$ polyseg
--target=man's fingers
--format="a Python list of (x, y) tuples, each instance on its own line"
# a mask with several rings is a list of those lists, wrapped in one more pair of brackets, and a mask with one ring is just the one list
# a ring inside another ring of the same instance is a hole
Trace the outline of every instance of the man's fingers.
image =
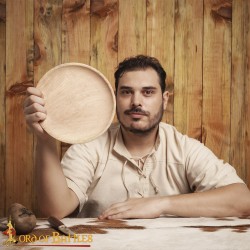
[(126, 218), (123, 216), (128, 216), (127, 211), (130, 211), (133, 207), (138, 201), (141, 201), (141, 198), (133, 198), (126, 200), (126, 201), (113, 204), (105, 211), (99, 216), (99, 219), (103, 219), (108, 218), (110, 219), (111, 217), (114, 218), (114, 216), (121, 218)]
[(36, 103), (42, 106), (46, 105), (45, 104), (45, 100), (42, 98), (38, 96), (34, 95), (31, 95), (25, 99), (23, 106), (24, 108), (29, 106), (33, 104), (34, 103)]
[(160, 208), (154, 205), (158, 203), (157, 200), (159, 201), (162, 199), (159, 197), (152, 197), (150, 198), (138, 198), (130, 199), (124, 202), (115, 204), (111, 206), (99, 216), (99, 219), (114, 219), (135, 218), (155, 218), (160, 216), (162, 212)]
[(126, 205), (116, 204), (113, 205), (101, 214), (99, 217), (101, 219), (109, 218), (110, 220), (110, 216), (113, 216), (124, 212), (130, 209), (130, 207)]
[(43, 98), (44, 97), (42, 92), (38, 89), (34, 87), (28, 87), (26, 91), (26, 94), (29, 95), (33, 95)]
[(30, 130), (34, 132), (38, 137), (47, 139), (51, 137), (45, 132), (40, 124), (40, 122), (46, 119), (47, 113), (45, 105), (45, 102), (43, 94), (40, 90), (34, 87), (29, 87), (26, 92), (26, 96), (27, 96), (23, 104), (23, 112), (25, 116), (26, 122)]
[(37, 113), (30, 114), (25, 116), (27, 122), (30, 124), (37, 122), (42, 121), (46, 119), (46, 114), (41, 112), (35, 112)]
[(34, 103), (26, 107), (24, 107), (24, 114), (27, 115), (34, 113), (39, 112), (46, 114), (47, 113), (45, 107), (37, 103)]

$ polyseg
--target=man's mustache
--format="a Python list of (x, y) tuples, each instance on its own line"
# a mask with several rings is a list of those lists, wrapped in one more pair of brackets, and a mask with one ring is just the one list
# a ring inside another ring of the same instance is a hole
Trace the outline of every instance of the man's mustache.
[(137, 113), (142, 115), (149, 116), (150, 114), (149, 112), (144, 110), (139, 107), (134, 107), (128, 110), (126, 110), (125, 109), (124, 114), (129, 115), (132, 113)]

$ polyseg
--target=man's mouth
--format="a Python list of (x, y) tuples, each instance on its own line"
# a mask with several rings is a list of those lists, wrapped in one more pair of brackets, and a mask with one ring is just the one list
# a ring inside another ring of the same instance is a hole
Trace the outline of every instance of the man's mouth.
[(129, 115), (135, 118), (138, 118), (142, 116), (148, 116), (149, 114), (150, 113), (139, 108), (132, 108), (134, 109), (126, 110), (124, 113), (124, 114)]
[(146, 115), (143, 114), (141, 113), (131, 113), (128, 115), (134, 119), (138, 119)]

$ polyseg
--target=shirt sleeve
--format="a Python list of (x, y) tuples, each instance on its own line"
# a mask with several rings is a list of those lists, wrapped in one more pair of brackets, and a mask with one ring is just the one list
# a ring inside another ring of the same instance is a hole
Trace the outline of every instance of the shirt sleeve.
[(91, 148), (84, 144), (74, 144), (68, 149), (63, 158), (61, 162), (61, 165), (69, 188), (74, 191), (79, 200), (79, 210), (80, 212), (84, 204), (87, 200), (87, 190), (92, 182), (92, 181), (97, 163), (97, 161), (95, 158), (95, 153), (91, 152)]
[(191, 190), (195, 192), (199, 192), (208, 190), (224, 186), (235, 183), (244, 183), (242, 179), (237, 175), (235, 168), (228, 164), (217, 158), (213, 152), (197, 140), (185, 137), (185, 144), (186, 160), (185, 165), (186, 169), (187, 177)]

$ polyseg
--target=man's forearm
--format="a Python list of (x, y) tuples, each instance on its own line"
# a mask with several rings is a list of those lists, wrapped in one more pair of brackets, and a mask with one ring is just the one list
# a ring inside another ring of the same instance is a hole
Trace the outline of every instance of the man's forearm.
[(100, 215), (99, 218), (102, 219), (108, 218), (109, 219), (136, 218), (155, 218), (164, 215), (173, 215), (187, 217), (215, 217), (238, 216), (250, 215), (250, 193), (245, 184), (232, 184), (227, 186), (204, 192), (199, 193), (181, 194), (182, 195), (142, 198), (130, 199), (126, 201), (114, 204)]
[(244, 184), (232, 184), (227, 186), (204, 192), (187, 194), (167, 197), (163, 203), (162, 201), (162, 210), (163, 214), (169, 214), (181, 216), (192, 217), (204, 216), (205, 217), (214, 217), (235, 216), (239, 216), (250, 215), (250, 192)]
[(38, 193), (38, 198), (40, 207), (42, 212), (47, 216), (52, 215), (61, 218), (73, 212), (78, 205), (78, 200), (76, 196), (73, 191), (68, 188), (64, 174), (60, 165), (60, 162), (55, 141), (53, 139), (46, 141), (38, 140), (37, 144), (36, 171), (37, 175)]

